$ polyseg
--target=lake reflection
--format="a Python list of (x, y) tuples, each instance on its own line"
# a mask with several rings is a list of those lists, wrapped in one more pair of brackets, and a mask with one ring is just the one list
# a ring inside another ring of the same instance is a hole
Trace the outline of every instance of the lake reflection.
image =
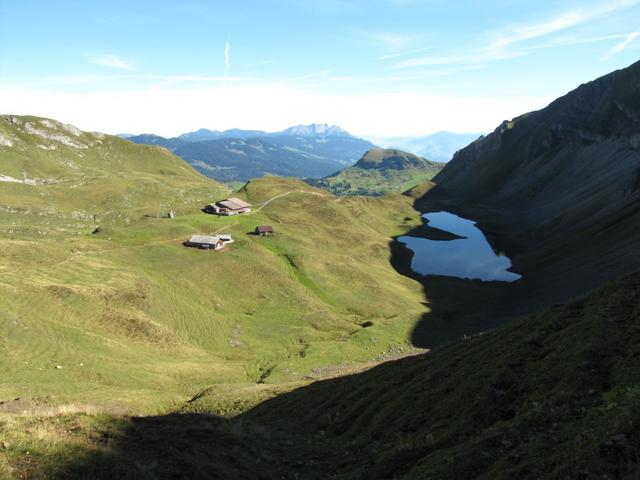
[(429, 226), (453, 233), (467, 238), (451, 240), (433, 240), (417, 237), (403, 236), (398, 239), (414, 252), (411, 265), (412, 270), (423, 275), (443, 275), (464, 278), (486, 280), (498, 280), (512, 282), (522, 277), (508, 270), (512, 265), (509, 258), (495, 253), (482, 232), (476, 226), (475, 222), (468, 220), (447, 212), (426, 213), (423, 217), (428, 220)]

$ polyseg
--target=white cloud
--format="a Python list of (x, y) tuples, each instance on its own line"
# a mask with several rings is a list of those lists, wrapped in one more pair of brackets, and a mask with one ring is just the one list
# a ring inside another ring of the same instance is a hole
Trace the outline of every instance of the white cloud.
[(605, 53), (606, 56), (610, 56), (618, 53), (625, 49), (625, 48), (639, 37), (640, 37), (640, 31), (636, 31), (630, 33), (626, 35), (624, 40), (620, 43), (611, 48), (610, 50)]
[(360, 32), (358, 35), (362, 38), (370, 40), (388, 50), (396, 50), (408, 47), (416, 41), (416, 36), (411, 34), (387, 32)]
[(433, 47), (424, 47), (420, 48), (404, 51), (394, 53), (380, 56), (377, 60), (386, 60), (406, 56), (424, 52), (433, 49)]
[(583, 44), (604, 42), (612, 40), (625, 39), (630, 34), (613, 34), (609, 35), (591, 37), (569, 36), (557, 37), (546, 42), (527, 46), (525, 50), (534, 50), (577, 45)]
[[(526, 45), (527, 41), (547, 36), (576, 27), (587, 22), (593, 21), (612, 13), (632, 6), (640, 4), (640, 0), (617, 0), (590, 6), (591, 7), (566, 11), (544, 21), (525, 24), (509, 25), (498, 31), (490, 32), (489, 36), (490, 40), (487, 44), (477, 49), (460, 53), (453, 53), (446, 55), (422, 56), (399, 61), (389, 67), (394, 69), (411, 68), (437, 65), (481, 63), (503, 60), (523, 56), (527, 54), (529, 50), (542, 47)], [(609, 55), (619, 52), (635, 39), (634, 33), (622, 43), (610, 50)], [(567, 45), (572, 43), (560, 39), (556, 42), (550, 42), (544, 47)], [(616, 35), (609, 35), (600, 39), (611, 39)], [(380, 58), (395, 58), (392, 55)], [(577, 43), (587, 43), (579, 41)]]
[(491, 49), (503, 48), (515, 43), (544, 36), (574, 27), (586, 22), (591, 21), (603, 16), (628, 7), (639, 4), (640, 0), (618, 0), (591, 6), (590, 8), (585, 8), (564, 12), (545, 21), (541, 22), (519, 25), (511, 25), (502, 31), (492, 34), (495, 38), (493, 42), (487, 47)]
[(227, 77), (230, 66), (230, 45), (228, 41), (225, 43), (224, 54), (224, 76)]
[(112, 54), (96, 54), (94, 55), (88, 55), (87, 57), (91, 63), (102, 66), (130, 70), (135, 70), (132, 64), (125, 61), (118, 55)]
[[(524, 97), (519, 95), (481, 96), (462, 96), (442, 95), (421, 90), (395, 92), (348, 94), (328, 94), (290, 84), (278, 83), (222, 83), (213, 86), (167, 90), (151, 89), (140, 90), (63, 93), (53, 90), (8, 89), (0, 90), (0, 102), (4, 111), (19, 114), (30, 114), (50, 117), (74, 124), (83, 129), (114, 133), (124, 131), (157, 133), (163, 135), (173, 135), (202, 127), (224, 129), (232, 127), (253, 128), (275, 131), (294, 124), (320, 122), (340, 125), (355, 134), (374, 136), (401, 136), (422, 135), (442, 129), (457, 131), (490, 131), (502, 121), (527, 111), (545, 106), (552, 99), (545, 97)], [(218, 112), (214, 117), (210, 111)]]
[(455, 55), (457, 54), (414, 58), (398, 61), (389, 68), (398, 69), (431, 66), (461, 64), (477, 64), (519, 57), (525, 55), (527, 51), (521, 50), (478, 50), (468, 54)]

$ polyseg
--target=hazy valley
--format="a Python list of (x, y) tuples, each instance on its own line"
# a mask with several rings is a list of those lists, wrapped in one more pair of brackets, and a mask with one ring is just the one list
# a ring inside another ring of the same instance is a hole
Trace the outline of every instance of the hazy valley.
[(269, 175), (293, 176), (301, 178), (326, 176), (354, 163), (368, 150), (374, 147), (372, 143), (352, 136), (338, 127), (325, 125), (314, 124), (306, 126), (302, 125), (286, 129), (280, 132), (270, 133), (261, 131), (236, 129), (220, 132), (203, 129), (173, 138), (166, 138), (155, 135), (128, 136), (127, 139), (135, 143), (159, 145), (169, 149), (192, 165), (203, 174), (221, 181), (234, 182), (245, 182), (249, 179)]

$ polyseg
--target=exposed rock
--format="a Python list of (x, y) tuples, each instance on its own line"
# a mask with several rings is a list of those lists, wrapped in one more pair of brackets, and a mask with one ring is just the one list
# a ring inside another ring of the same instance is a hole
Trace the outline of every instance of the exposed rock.
[(36, 185), (41, 182), (37, 179), (31, 179), (27, 178), (23, 179), (19, 179), (6, 175), (4, 175), (0, 174), (0, 182), (16, 183), (20, 183), (30, 185)]
[(0, 133), (0, 146), (8, 147), (12, 147), (13, 146), (13, 142), (7, 137)]
[[(55, 141), (71, 148), (84, 149), (88, 148), (88, 145), (85, 144), (73, 139), (70, 137), (57, 132), (51, 132), (38, 128), (32, 123), (26, 123), (24, 126), (25, 131), (30, 134), (39, 136), (39, 137), (50, 140)], [(69, 129), (64, 129), (68, 132), (69, 132)]]

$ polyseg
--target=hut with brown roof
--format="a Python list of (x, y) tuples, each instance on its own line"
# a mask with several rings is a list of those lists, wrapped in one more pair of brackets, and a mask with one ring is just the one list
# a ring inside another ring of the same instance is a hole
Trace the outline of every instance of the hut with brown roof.
[(236, 197), (233, 197), (228, 199), (222, 200), (212, 204), (205, 206), (204, 211), (208, 213), (227, 216), (232, 215), (236, 215), (251, 212), (250, 204)]
[(273, 230), (272, 226), (268, 225), (263, 225), (265, 226), (257, 226), (255, 230), (255, 234), (258, 235), (264, 236), (268, 236), (273, 234)]

